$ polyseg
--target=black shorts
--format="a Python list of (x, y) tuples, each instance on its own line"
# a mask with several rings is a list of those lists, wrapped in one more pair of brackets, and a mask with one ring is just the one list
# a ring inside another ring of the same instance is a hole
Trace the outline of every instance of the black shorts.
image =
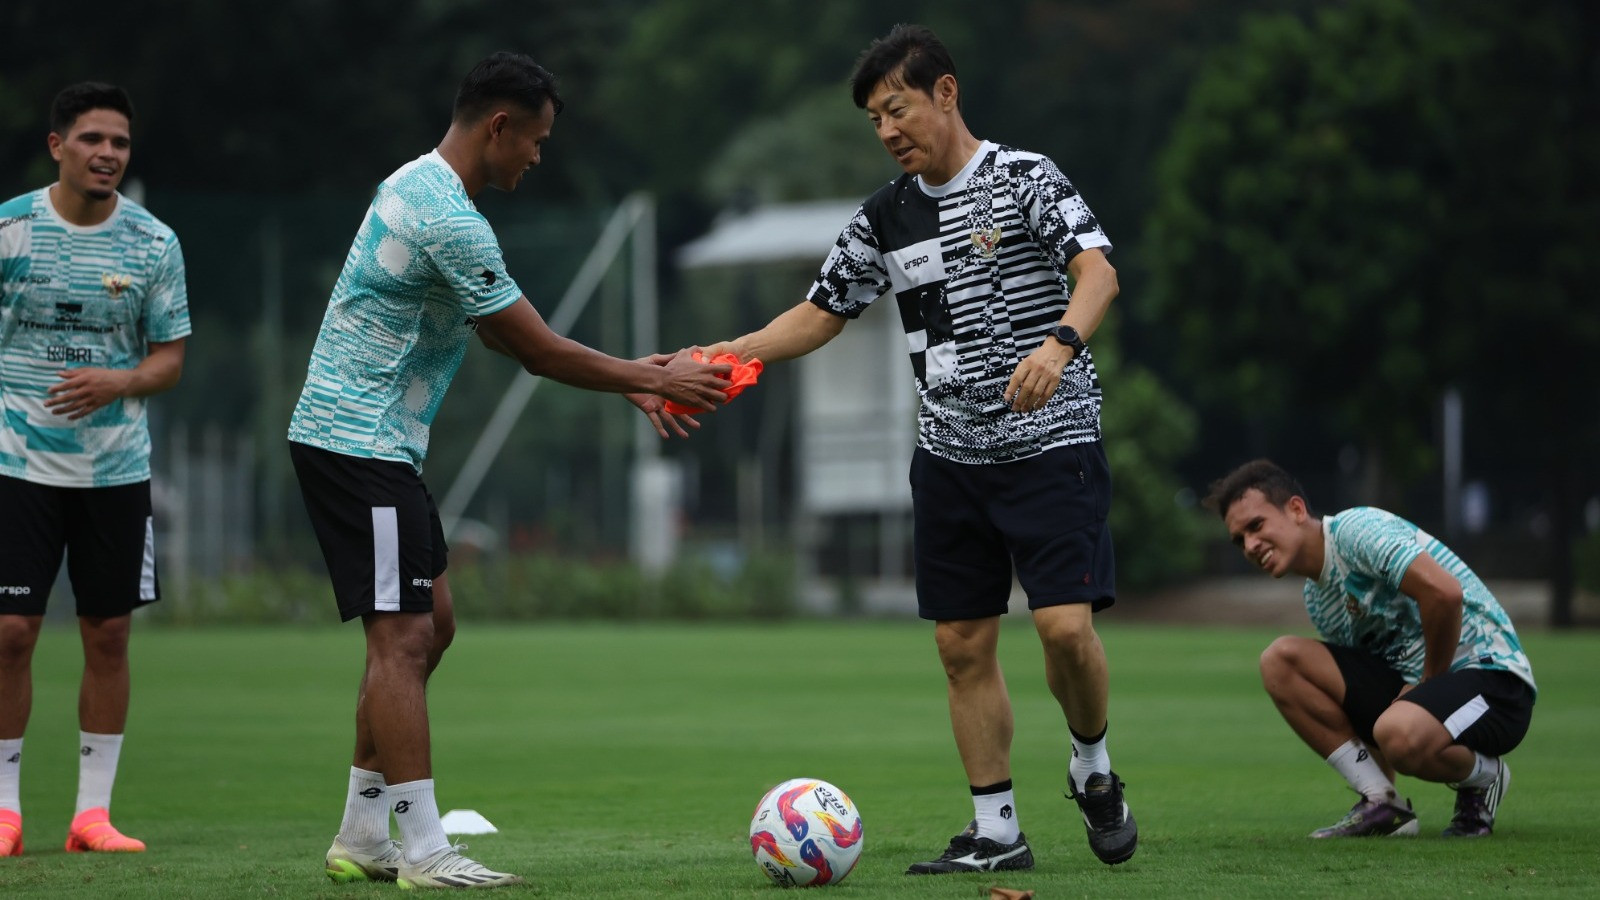
[(437, 508), (416, 470), (408, 463), (356, 457), (290, 442), (290, 453), (304, 502), (328, 568), (342, 620), (346, 621), (376, 612), (431, 612), (433, 608), (432, 581), (447, 569), (447, 549)]
[(935, 620), (969, 620), (1006, 613), (1013, 573), (1029, 597), (1029, 609), (1072, 603), (1090, 603), (1096, 612), (1113, 604), (1115, 596), (1113, 543), (1107, 520), (1111, 498), (1111, 479), (1102, 444), (1095, 442), (1056, 448), (1026, 459), (1000, 464), (962, 464), (943, 459), (920, 447), (914, 453), (910, 473), (913, 498), (916, 583), (920, 617)]
[[(1404, 695), (1404, 700), (1422, 707), (1444, 725), (1456, 743), (1493, 757), (1508, 753), (1520, 743), (1529, 728), (1535, 695), (1533, 689), (1518, 676), (1508, 671), (1476, 668), (1453, 671), (1427, 680)], [(1346, 686), (1343, 708), (1362, 740), (1376, 744), (1372, 732), (1375, 722), (1392, 703), (1406, 684), (1402, 676), (1382, 659), (1359, 649), (1324, 642), (1339, 668)]]
[(72, 488), (38, 484), (0, 475), (0, 565), (0, 614), (44, 615), (49, 594), (65, 557), (79, 616), (118, 617), (160, 598), (154, 551), (150, 481), (110, 487)]

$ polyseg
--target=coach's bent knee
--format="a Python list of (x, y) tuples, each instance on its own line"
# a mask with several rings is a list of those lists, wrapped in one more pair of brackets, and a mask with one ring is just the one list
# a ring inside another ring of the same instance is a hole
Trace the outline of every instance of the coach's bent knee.
[(1075, 656), (1082, 656), (1100, 652), (1097, 634), (1093, 626), (1092, 609), (1088, 604), (1070, 604), (1043, 608), (1035, 612), (1035, 626), (1041, 642), (1048, 650), (1060, 652)]
[(940, 659), (949, 680), (958, 681), (970, 677), (975, 673), (988, 671), (996, 665), (997, 620), (938, 621), (935, 630), (935, 639)]

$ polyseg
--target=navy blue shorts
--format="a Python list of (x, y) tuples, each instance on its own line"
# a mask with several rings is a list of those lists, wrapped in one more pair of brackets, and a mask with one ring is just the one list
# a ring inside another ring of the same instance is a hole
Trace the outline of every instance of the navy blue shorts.
[(932, 620), (967, 620), (1005, 614), (1014, 575), (1028, 596), (1030, 609), (1070, 603), (1090, 603), (1095, 611), (1111, 606), (1115, 599), (1114, 552), (1107, 520), (1111, 499), (1111, 477), (1100, 441), (1056, 448), (1022, 460), (997, 464), (962, 464), (943, 459), (919, 447), (913, 457), (910, 473), (913, 498), (916, 583), (920, 617)]
[[(1424, 681), (1400, 698), (1424, 708), (1444, 725), (1456, 743), (1492, 757), (1508, 753), (1519, 744), (1530, 727), (1535, 691), (1518, 676), (1508, 671), (1472, 668), (1456, 670)], [(1359, 649), (1323, 642), (1333, 657), (1345, 683), (1345, 697), (1342, 706), (1358, 735), (1365, 741), (1375, 744), (1372, 732), (1377, 719), (1395, 701), (1406, 682), (1384, 659)]]

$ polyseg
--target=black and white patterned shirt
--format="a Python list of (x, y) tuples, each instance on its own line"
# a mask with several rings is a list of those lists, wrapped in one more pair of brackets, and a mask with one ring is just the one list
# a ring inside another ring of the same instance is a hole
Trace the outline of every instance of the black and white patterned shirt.
[(1090, 353), (1073, 358), (1050, 402), (1035, 413), (1012, 412), (1002, 393), (1020, 361), (1042, 344), (1070, 301), (1066, 276), (1068, 262), (1082, 250), (1099, 247), (1110, 253), (1110, 242), (1074, 186), (1046, 156), (984, 142), (966, 166), (946, 184), (931, 188), (913, 175), (901, 175), (867, 199), (838, 238), (807, 298), (827, 311), (853, 319), (891, 288), (897, 301), (920, 396), (918, 445), (941, 457), (961, 463), (995, 464), (1033, 456), (1053, 447), (1099, 440), (1101, 390)]

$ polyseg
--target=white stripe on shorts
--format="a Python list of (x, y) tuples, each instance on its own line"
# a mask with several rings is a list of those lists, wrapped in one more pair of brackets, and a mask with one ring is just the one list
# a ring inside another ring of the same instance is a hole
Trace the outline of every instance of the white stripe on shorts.
[(395, 507), (372, 507), (371, 511), (373, 531), (374, 561), (374, 610), (379, 611), (400, 611), (399, 543), (397, 520), (397, 511)]
[(143, 601), (153, 601), (157, 599), (156, 588), (155, 568), (156, 562), (155, 557), (153, 535), (153, 517), (147, 515), (144, 545), (139, 585), (139, 598)]
[(1488, 710), (1488, 705), (1481, 693), (1459, 708), (1442, 722), (1453, 739), (1459, 738), (1462, 733), (1478, 721)]

